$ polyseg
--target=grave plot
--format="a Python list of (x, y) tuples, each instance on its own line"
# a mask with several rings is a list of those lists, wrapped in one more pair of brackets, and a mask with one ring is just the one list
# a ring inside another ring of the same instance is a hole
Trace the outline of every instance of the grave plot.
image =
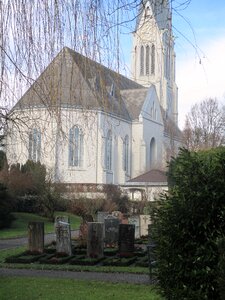
[[(148, 241), (148, 237), (142, 238), (135, 240), (135, 225), (129, 224), (119, 224), (117, 219), (111, 216), (108, 218), (104, 218), (105, 223), (99, 222), (87, 222), (87, 246), (79, 244), (79, 239), (75, 240), (71, 240), (70, 226), (67, 220), (58, 217), (55, 223), (56, 241), (44, 248), (43, 247), (43, 229), (41, 224), (28, 224), (29, 241), (28, 250), (16, 256), (6, 258), (6, 263), (24, 263), (47, 264), (64, 264), (77, 265), (100, 266), (137, 266), (148, 267), (148, 259), (146, 241)], [(106, 245), (112, 245), (112, 247), (106, 247)]]

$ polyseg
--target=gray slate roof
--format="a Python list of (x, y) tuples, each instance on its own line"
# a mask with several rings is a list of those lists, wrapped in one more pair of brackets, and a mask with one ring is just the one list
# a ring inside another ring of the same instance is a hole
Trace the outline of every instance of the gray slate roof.
[[(97, 109), (117, 116), (129, 121), (138, 120), (143, 105), (147, 95), (148, 89), (118, 73), (66, 47), (61, 50), (61, 51), (53, 60), (18, 102), (13, 109), (19, 109), (40, 107), (44, 107), (50, 110), (59, 107), (87, 109)], [(165, 128), (165, 132), (169, 133), (173, 130), (173, 136), (180, 136), (180, 132), (176, 124), (166, 118), (165, 111), (161, 107)], [(113, 95), (111, 92), (113, 89)]]
[(166, 186), (167, 182), (167, 178), (166, 173), (160, 170), (154, 169), (151, 170), (134, 178), (126, 182), (129, 186), (129, 183), (142, 183), (140, 182), (149, 183), (165, 183)]
[[(136, 99), (135, 93), (142, 95), (146, 95), (147, 89), (135, 82), (76, 52), (66, 47), (65, 47), (49, 65), (14, 107), (14, 109), (28, 108), (44, 106), (50, 109), (59, 106), (71, 107), (85, 109), (98, 109), (109, 113), (114, 114), (127, 120), (132, 120), (133, 116), (137, 117), (140, 113), (141, 105), (145, 99), (140, 97), (140, 103), (137, 104), (135, 110), (133, 104)], [(123, 91), (131, 91), (136, 89), (132, 98), (132, 92), (130, 92), (129, 101), (127, 101), (126, 94), (123, 98)], [(128, 102), (132, 101), (132, 105)]]
[(121, 91), (121, 95), (129, 112), (130, 116), (132, 120), (138, 119), (140, 113), (148, 92), (148, 88), (144, 88), (140, 89), (135, 89), (129, 90), (131, 89), (123, 90)]

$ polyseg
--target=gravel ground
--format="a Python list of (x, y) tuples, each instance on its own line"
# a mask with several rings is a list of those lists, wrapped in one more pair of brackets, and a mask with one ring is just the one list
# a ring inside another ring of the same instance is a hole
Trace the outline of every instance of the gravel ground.
[(36, 270), (18, 269), (14, 269), (0, 268), (0, 276), (5, 276), (3, 277), (12, 276), (35, 277), (59, 278), (64, 279), (68, 279), (84, 280), (101, 281), (115, 283), (122, 283), (141, 284), (148, 285), (150, 284), (150, 280), (148, 275), (141, 274), (119, 273), (110, 273), (88, 272), (81, 272), (65, 271), (43, 270)]
[[(22, 237), (22, 238), (3, 239), (0, 239), (0, 250), (3, 249), (8, 249), (17, 247), (25, 245), (28, 245), (28, 240), (26, 237)], [(55, 240), (55, 234), (53, 233), (49, 233), (51, 234), (45, 234), (45, 244), (49, 244), (51, 241)], [(76, 237), (78, 234), (78, 230), (72, 230), (71, 233), (72, 237)]]

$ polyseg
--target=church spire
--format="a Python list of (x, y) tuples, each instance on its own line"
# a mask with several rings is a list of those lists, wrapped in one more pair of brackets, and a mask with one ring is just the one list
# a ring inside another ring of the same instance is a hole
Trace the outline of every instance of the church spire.
[(172, 22), (170, 6), (168, 0), (144, 0), (140, 6), (135, 30), (133, 34), (132, 65), (132, 79), (146, 87), (154, 84), (156, 88), (158, 97), (161, 105), (170, 117), (177, 123), (177, 89), (175, 81), (175, 64), (174, 41), (172, 33)]

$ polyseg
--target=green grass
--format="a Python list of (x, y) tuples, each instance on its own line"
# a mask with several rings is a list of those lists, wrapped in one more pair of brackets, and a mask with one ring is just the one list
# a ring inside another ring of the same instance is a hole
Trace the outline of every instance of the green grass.
[(87, 300), (89, 299), (94, 300), (105, 299), (103, 300), (127, 299), (150, 300), (160, 300), (164, 299), (150, 286), (148, 286), (129, 284), (118, 284), (89, 281), (79, 281), (71, 279), (63, 279), (41, 278), (3, 277), (5, 278), (0, 278), (0, 300), (14, 300), (12, 299), (23, 300), (60, 300), (64, 299), (69, 300)]
[[(2, 229), (0, 231), (0, 239), (7, 238), (13, 238), (18, 237), (27, 236), (27, 230), (28, 222), (35, 221), (40, 222), (44, 222), (45, 224), (45, 233), (54, 232), (54, 223), (49, 221), (48, 219), (34, 214), (26, 213), (13, 213), (14, 217), (16, 218), (12, 223), (10, 228)], [(78, 229), (80, 224), (80, 217), (71, 214), (66, 212), (56, 212), (55, 215), (65, 215), (69, 216), (70, 220), (71, 228), (73, 230)]]

